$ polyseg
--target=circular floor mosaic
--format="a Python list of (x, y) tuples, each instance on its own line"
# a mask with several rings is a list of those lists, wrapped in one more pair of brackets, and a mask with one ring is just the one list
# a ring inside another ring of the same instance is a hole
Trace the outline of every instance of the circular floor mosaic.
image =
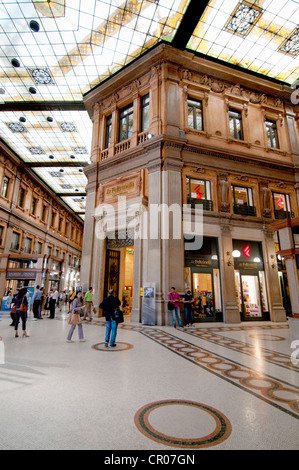
[[(228, 438), (231, 433), (231, 425), (229, 420), (219, 411), (209, 406), (197, 402), (182, 400), (166, 400), (150, 403), (138, 410), (134, 418), (135, 424), (141, 433), (147, 437), (161, 444), (174, 447), (194, 449), (213, 446), (219, 444)], [(161, 428), (161, 424), (154, 424), (155, 420), (150, 416), (158, 410), (156, 414), (162, 411), (162, 407), (169, 407), (160, 419), (160, 423), (164, 423), (164, 429), (160, 431), (153, 426)], [(167, 427), (172, 430), (173, 435), (169, 435), (164, 432)], [(177, 413), (178, 409), (177, 406), (184, 407), (181, 413)], [(185, 407), (192, 407), (191, 414), (185, 412), (190, 411)], [(180, 421), (178, 426), (174, 425), (174, 420)], [(183, 437), (177, 434), (185, 434)]]
[(133, 345), (132, 345), (128, 343), (118, 342), (115, 347), (109, 347), (111, 346), (105, 347), (105, 343), (103, 342), (104, 343), (99, 343), (92, 346), (93, 349), (100, 351), (106, 351), (104, 352), (110, 351), (108, 352), (116, 351), (120, 352), (121, 351), (127, 350), (133, 348)]
[(270, 341), (284, 341), (285, 339), (285, 338), (280, 336), (274, 335), (269, 335), (261, 333), (257, 333), (255, 334), (251, 334), (248, 336), (257, 339), (265, 340)]

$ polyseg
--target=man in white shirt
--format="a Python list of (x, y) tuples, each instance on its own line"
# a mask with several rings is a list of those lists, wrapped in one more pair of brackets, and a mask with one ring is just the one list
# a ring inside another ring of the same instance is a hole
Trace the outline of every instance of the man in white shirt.
[(56, 318), (55, 317), (55, 310), (58, 299), (58, 292), (56, 288), (54, 288), (52, 289), (52, 293), (51, 295), (49, 304), (50, 308), (50, 314), (49, 318), (52, 319)]

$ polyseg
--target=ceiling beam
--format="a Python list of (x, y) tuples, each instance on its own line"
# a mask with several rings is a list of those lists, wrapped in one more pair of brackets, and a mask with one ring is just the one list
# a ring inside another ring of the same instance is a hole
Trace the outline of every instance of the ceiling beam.
[(66, 192), (62, 193), (58, 192), (56, 194), (60, 197), (79, 197), (86, 196), (87, 193), (85, 192)]
[(179, 26), (172, 42), (172, 46), (178, 49), (183, 50), (185, 49), (191, 36), (195, 29), (209, 2), (209, 0), (203, 0), (199, 2), (198, 0), (190, 0), (190, 2)]
[(30, 168), (36, 168), (41, 167), (50, 168), (75, 167), (85, 167), (89, 165), (88, 162), (84, 161), (77, 161), (65, 162), (54, 161), (50, 162), (25, 162), (25, 165)]
[(22, 112), (31, 111), (72, 111), (70, 110), (77, 111), (86, 111), (83, 101), (79, 101), (69, 102), (65, 101), (41, 102), (36, 101), (32, 102), (25, 102), (15, 101), (13, 102), (8, 102), (0, 103), (0, 111), (18, 111)]

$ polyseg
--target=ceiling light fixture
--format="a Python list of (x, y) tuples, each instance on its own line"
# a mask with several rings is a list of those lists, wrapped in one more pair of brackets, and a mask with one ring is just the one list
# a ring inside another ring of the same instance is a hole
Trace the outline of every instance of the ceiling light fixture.
[(11, 65), (12, 63), (13, 67), (17, 68), (20, 67), (21, 64), (20, 63), (18, 59), (14, 58), (11, 60)]
[(34, 20), (31, 20), (29, 24), (30, 29), (34, 32), (38, 32), (40, 30), (40, 26), (38, 22)]

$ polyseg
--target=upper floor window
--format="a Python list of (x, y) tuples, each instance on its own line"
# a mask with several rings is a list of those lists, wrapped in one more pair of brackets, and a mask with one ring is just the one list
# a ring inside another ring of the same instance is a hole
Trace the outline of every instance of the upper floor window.
[(19, 250), (20, 246), (20, 233), (14, 232), (12, 234), (11, 249), (18, 250)]
[(3, 179), (1, 191), (1, 196), (5, 198), (7, 198), (8, 194), (8, 192), (9, 182), (10, 180), (6, 175)]
[(37, 254), (41, 254), (42, 253), (43, 243), (41, 242), (37, 242), (36, 251)]
[(291, 206), (290, 197), (288, 194), (274, 193), (273, 192), (273, 196), (274, 214), (276, 219), (292, 218), (293, 214), (291, 210)]
[(265, 124), (266, 124), (267, 139), (267, 143), (268, 147), (275, 148), (279, 148), (278, 135), (277, 129), (277, 125), (275, 121), (273, 121), (267, 120)]
[(105, 140), (105, 148), (108, 148), (111, 142), (112, 123), (112, 115), (108, 115), (110, 116), (106, 117), (106, 123)]
[(119, 142), (129, 139), (131, 137), (133, 130), (133, 105), (130, 105), (120, 110), (119, 121)]
[(41, 219), (44, 223), (46, 220), (48, 209), (47, 205), (43, 204), (42, 209)]
[(19, 191), (18, 204), (19, 207), (23, 208), (24, 204), (25, 196), (25, 190), (22, 186)]
[(233, 205), (235, 214), (247, 215), (256, 216), (256, 211), (255, 207), (253, 203), (253, 193), (252, 188), (246, 187), (233, 186)]
[(30, 238), (26, 238), (25, 242), (25, 246), (24, 251), (26, 253), (31, 253), (32, 243), (32, 239)]
[(188, 190), (188, 197), (187, 201), (192, 206), (196, 204), (201, 204), (205, 210), (213, 210), (213, 204), (211, 196), (211, 182), (206, 180), (200, 180), (191, 178), (187, 178)]
[(149, 129), (149, 94), (142, 97), (141, 106), (141, 132), (143, 132)]
[(231, 109), (229, 111), (229, 123), (230, 137), (234, 139), (240, 140), (244, 140), (243, 139), (242, 117), (241, 112)]
[(37, 202), (37, 198), (33, 197), (32, 199), (31, 208), (31, 214), (34, 215), (35, 215), (36, 211)]
[(203, 118), (202, 105), (202, 101), (195, 100), (191, 99), (188, 99), (188, 127), (192, 129), (199, 130), (203, 131)]
[(4, 227), (2, 226), (0, 226), (0, 245), (2, 245), (4, 240), (3, 239), (4, 231)]

